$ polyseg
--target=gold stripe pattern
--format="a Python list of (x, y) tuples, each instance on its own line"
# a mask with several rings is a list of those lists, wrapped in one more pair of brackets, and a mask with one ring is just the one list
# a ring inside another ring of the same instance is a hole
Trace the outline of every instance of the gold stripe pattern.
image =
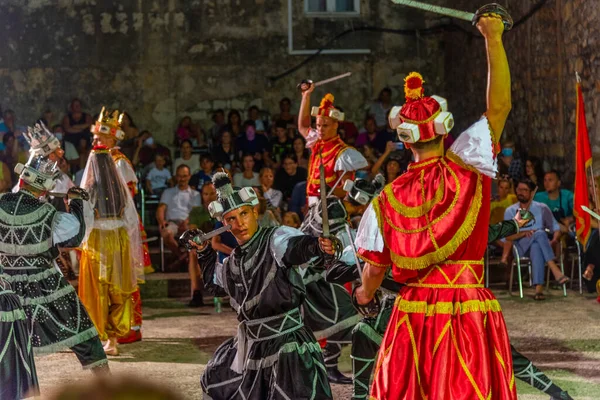
[(409, 283), (405, 286), (425, 288), (448, 289), (467, 289), (480, 288), (484, 288), (484, 284), (435, 284), (415, 283)]
[(396, 304), (398, 310), (405, 313), (424, 314), (427, 316), (441, 315), (461, 315), (476, 312), (486, 313), (491, 312), (501, 312), (501, 306), (497, 300), (470, 300), (463, 302), (438, 302), (434, 304), (429, 304), (425, 301), (412, 301), (401, 299)]

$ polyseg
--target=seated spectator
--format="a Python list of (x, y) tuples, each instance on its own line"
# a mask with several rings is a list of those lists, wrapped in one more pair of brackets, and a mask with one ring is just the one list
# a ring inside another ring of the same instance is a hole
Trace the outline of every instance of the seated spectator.
[(288, 201), (292, 197), (292, 192), (296, 184), (307, 181), (307, 170), (298, 166), (297, 160), (295, 154), (286, 154), (283, 159), (282, 167), (276, 172), (274, 182), (274, 188), (282, 192), (284, 201)]
[(226, 127), (224, 111), (221, 109), (216, 109), (213, 113), (211, 118), (214, 124), (209, 131), (209, 135), (210, 143), (211, 147), (214, 147), (220, 143), (221, 143), (221, 133)]
[(289, 211), (284, 214), (283, 221), (283, 225), (286, 226), (298, 229), (300, 228), (301, 224), (300, 218), (298, 214), (294, 212), (290, 211)]
[(379, 155), (385, 152), (387, 143), (392, 139), (388, 133), (384, 130), (378, 130), (374, 117), (370, 116), (366, 118), (364, 128), (360, 131), (355, 143), (355, 146), (358, 148), (362, 147), (368, 143)]
[(85, 139), (88, 143), (91, 143), (91, 135), (90, 128), (93, 123), (92, 116), (82, 111), (82, 105), (80, 100), (76, 98), (71, 101), (67, 115), (64, 116), (62, 122), (63, 129), (65, 133), (65, 140), (71, 142), (74, 146), (79, 146), (80, 140)]
[(401, 173), (401, 168), (400, 163), (397, 157), (391, 157), (392, 154), (398, 151), (398, 143), (388, 141), (386, 145), (383, 153), (377, 160), (371, 168), (370, 172), (373, 177), (379, 173), (383, 173), (386, 180), (386, 183), (390, 183), (398, 177)]
[(149, 171), (146, 177), (146, 190), (151, 194), (160, 196), (168, 186), (168, 183), (172, 177), (170, 172), (165, 166), (166, 162), (163, 156), (159, 154), (156, 154), (154, 163), (154, 167)]
[(514, 142), (510, 141), (506, 141), (502, 147), (501, 153), (498, 155), (499, 160), (498, 165), (499, 175), (508, 175), (512, 180), (514, 184), (523, 178), (523, 166), (522, 161), (517, 155), (515, 150), (515, 146)]
[(281, 121), (286, 124), (291, 124), (296, 125), (297, 117), (290, 112), (291, 108), (291, 100), (286, 97), (280, 100), (279, 106), (280, 110), (279, 114), (275, 114), (272, 120), (276, 122)]
[(256, 133), (255, 127), (253, 121), (246, 121), (244, 124), (244, 130), (245, 134), (238, 138), (236, 143), (236, 147), (241, 159), (242, 153), (251, 154), (253, 157), (260, 170), (263, 164), (263, 157), (269, 145), (268, 140), (264, 135)]
[(308, 149), (306, 147), (306, 142), (303, 136), (298, 135), (293, 138), (293, 154), (295, 154), (298, 166), (307, 170), (309, 163), (309, 158), (310, 154)]
[(253, 105), (249, 107), (248, 112), (248, 120), (254, 121), (256, 130), (256, 132), (260, 134), (264, 134), (266, 133), (266, 129), (264, 121), (260, 118), (260, 112), (259, 108), (255, 105)]
[[(218, 258), (220, 263), (223, 263), (224, 259), (229, 256), (232, 252), (238, 245), (237, 241), (231, 232), (227, 231), (211, 239), (211, 247), (217, 252)], [(224, 226), (221, 221), (216, 221), (214, 229), (218, 229)]]
[(213, 150), (214, 159), (218, 167), (224, 168), (230, 170), (238, 168), (239, 163), (237, 154), (231, 132), (224, 128), (220, 137), (220, 143), (215, 146)]
[(80, 155), (77, 150), (73, 143), (66, 141), (65, 140), (63, 129), (61, 125), (57, 124), (52, 127), (52, 132), (59, 141), (61, 142), (61, 146), (64, 151), (64, 157), (67, 162), (69, 166), (70, 171), (75, 171), (79, 169), (80, 159)]
[(135, 140), (136, 149), (132, 158), (132, 163), (135, 167), (141, 166), (144, 171), (141, 176), (145, 176), (150, 169), (154, 166), (154, 158), (157, 154), (162, 156), (165, 162), (166, 167), (170, 168), (172, 162), (170, 150), (166, 147), (155, 141), (152, 133), (147, 130), (143, 130)]
[(287, 129), (286, 124), (282, 121), (278, 121), (276, 124), (276, 137), (272, 139), (265, 153), (266, 165), (267, 165), (276, 170), (281, 166), (282, 159), (285, 154), (292, 152), (293, 148), (292, 141), (289, 140), (287, 134)]
[(535, 196), (536, 201), (546, 204), (550, 209), (554, 217), (559, 223), (561, 226), (561, 231), (565, 233), (569, 232), (570, 226), (576, 222), (573, 215), (574, 193), (569, 190), (561, 189), (561, 181), (559, 173), (555, 170), (553, 170), (546, 173), (543, 178), (544, 192), (537, 192)]
[(45, 109), (38, 121), (42, 123), (48, 128), (54, 127), (55, 123), (54, 119), (54, 115), (51, 109), (47, 108), (49, 109)]
[(133, 120), (130, 114), (126, 112), (123, 112), (123, 116), (121, 124), (121, 128), (125, 134), (125, 141), (132, 140), (139, 136), (139, 130)]
[[(520, 208), (529, 208), (535, 219), (531, 226), (526, 226), (518, 233), (506, 238), (507, 247), (513, 242), (521, 256), (529, 257), (532, 264), (532, 281), (535, 286), (535, 300), (546, 300), (543, 292), (545, 276), (545, 268), (546, 263), (560, 286), (570, 281), (568, 277), (564, 276), (554, 260), (555, 256), (552, 248), (559, 241), (561, 234), (559, 226), (547, 205), (532, 200), (532, 193), (535, 187), (532, 181), (526, 180), (520, 180), (516, 188), (517, 203), (507, 208), (504, 215), (505, 220), (511, 220)], [(549, 239), (546, 229), (554, 236)]]
[(388, 126), (387, 117), (389, 111), (392, 107), (392, 93), (391, 89), (386, 87), (381, 90), (379, 94), (378, 99), (372, 103), (367, 114), (375, 119), (376, 126), (378, 130), (387, 130)]
[(203, 186), (206, 182), (211, 182), (214, 172), (214, 160), (210, 154), (203, 154), (200, 159), (200, 169), (197, 173), (193, 175), (190, 181), (190, 186), (196, 190), (200, 191)]
[(12, 175), (6, 163), (1, 161), (0, 162), (0, 193), (10, 192), (13, 186)]
[(242, 122), (240, 114), (237, 110), (233, 109), (228, 113), (228, 118), (227, 129), (232, 135), (235, 141), (244, 133), (242, 125)]
[(173, 171), (175, 172), (179, 166), (183, 164), (188, 166), (192, 174), (194, 174), (200, 170), (200, 163), (199, 154), (192, 154), (193, 148), (191, 140), (184, 140), (180, 146), (180, 157), (176, 158), (173, 164)]
[(541, 160), (538, 157), (531, 156), (526, 159), (525, 164), (525, 174), (524, 178), (531, 180), (537, 187), (539, 192), (541, 191), (544, 180), (544, 173)]
[(201, 194), (189, 186), (189, 180), (191, 176), (190, 169), (187, 165), (183, 164), (177, 168), (175, 176), (177, 186), (167, 189), (162, 193), (159, 205), (156, 212), (156, 216), (161, 234), (165, 243), (172, 253), (177, 259), (173, 265), (184, 260), (186, 256), (186, 252), (180, 252), (179, 247), (178, 239), (184, 231), (188, 229), (188, 218), (192, 208), (201, 204)]
[[(189, 229), (199, 229), (206, 233), (213, 230), (215, 222), (211, 217), (208, 208), (209, 204), (217, 199), (217, 194), (214, 185), (210, 181), (204, 183), (201, 189), (201, 197), (202, 205), (192, 208), (189, 215)], [(192, 295), (192, 298), (188, 305), (191, 307), (200, 307), (204, 306), (203, 297), (203, 290), (202, 276), (195, 250), (191, 250), (188, 265), (188, 270), (190, 275)]]
[(267, 228), (270, 227), (276, 227), (280, 225), (279, 220), (274, 209), (270, 205), (266, 198), (264, 197), (264, 193), (260, 187), (254, 187), (259, 203), (255, 208), (258, 214), (258, 222), (259, 226)]
[(517, 198), (513, 190), (512, 181), (508, 175), (500, 177), (497, 181), (497, 188), (498, 195), (492, 199), (490, 209), (490, 225), (496, 224), (504, 220), (504, 217), (506, 209), (517, 202)]
[(176, 143), (180, 145), (185, 141), (191, 141), (192, 135), (192, 121), (190, 116), (184, 116), (180, 121), (176, 130)]
[(263, 167), (259, 174), (259, 178), (263, 195), (267, 201), (269, 205), (273, 208), (279, 209), (281, 207), (282, 199), (282, 192), (273, 188), (274, 176), (273, 169), (267, 167)]
[(242, 157), (242, 165), (243, 171), (236, 173), (233, 177), (233, 186), (238, 187), (253, 187), (260, 186), (260, 181), (258, 173), (254, 172), (254, 167), (255, 163), (254, 158), (252, 154), (244, 154)]

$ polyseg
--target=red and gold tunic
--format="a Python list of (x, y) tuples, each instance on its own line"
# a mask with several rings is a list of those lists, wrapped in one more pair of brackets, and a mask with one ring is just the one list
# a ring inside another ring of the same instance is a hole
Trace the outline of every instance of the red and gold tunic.
[(357, 238), (360, 257), (373, 265), (384, 267), (392, 265), (394, 279), (407, 285), (399, 293), (379, 354), (370, 399), (448, 399), (457, 400), (516, 399), (511, 353), (507, 332), (499, 303), (488, 289), (484, 288), (484, 270), (483, 259), (487, 244), (491, 179), (486, 174), (495, 163), (487, 120), (483, 119), (459, 137), (447, 155), (411, 164), (407, 172), (389, 185), (373, 202), (363, 217)]
[[(137, 179), (133, 165), (129, 159), (117, 148), (112, 148), (110, 151), (114, 161), (121, 176), (125, 181), (131, 193), (133, 199), (137, 193)], [(122, 344), (129, 343), (141, 340), (141, 328), (143, 319), (141, 306), (142, 305), (139, 287), (132, 295), (133, 311), (132, 316), (131, 327), (130, 334), (117, 340)], [(147, 241), (147, 234), (143, 225), (141, 218), (139, 218), (139, 225), (142, 242), (144, 267), (145, 271), (152, 266)]]
[[(366, 167), (368, 164), (366, 160), (357, 150), (347, 144), (338, 136), (326, 141), (318, 139), (318, 134), (316, 130), (311, 129), (307, 141), (307, 146), (311, 151), (309, 163), (307, 186), (307, 197), (311, 206), (310, 198), (317, 198), (320, 194), (320, 176), (319, 169), (321, 162), (321, 153), (325, 170), (325, 180), (328, 187), (332, 188), (341, 175), (345, 173), (344, 179), (354, 179), (354, 171)], [(343, 182), (337, 186), (342, 187)]]

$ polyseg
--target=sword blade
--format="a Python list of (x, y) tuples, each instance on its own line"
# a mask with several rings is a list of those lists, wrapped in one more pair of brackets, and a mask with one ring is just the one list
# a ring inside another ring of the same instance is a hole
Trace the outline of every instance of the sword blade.
[(231, 229), (231, 225), (226, 225), (222, 227), (214, 230), (203, 235), (195, 237), (193, 241), (198, 244), (202, 243), (207, 240), (219, 235)]
[(357, 250), (354, 243), (350, 227), (347, 223), (345, 226), (346, 232), (349, 238), (351, 247), (353, 252), (353, 256), (355, 261), (361, 282), (362, 284), (362, 275), (363, 275), (361, 266), (360, 261), (357, 255)]
[(317, 82), (313, 84), (315, 87), (319, 86), (347, 77), (351, 76), (352, 74), (351, 72), (347, 72), (347, 73), (342, 74), (323, 80)]
[(328, 215), (327, 202), (327, 188), (325, 176), (325, 171), (321, 152), (319, 153), (320, 159), (319, 173), (320, 177), (320, 192), (322, 215), (322, 236), (326, 238), (330, 236)]
[(596, 219), (600, 221), (600, 215), (599, 215), (595, 212), (586, 206), (581, 206), (582, 209)]
[(474, 18), (476, 14), (446, 7), (429, 4), (411, 0), (391, 0), (393, 3), (434, 13), (471, 22)]

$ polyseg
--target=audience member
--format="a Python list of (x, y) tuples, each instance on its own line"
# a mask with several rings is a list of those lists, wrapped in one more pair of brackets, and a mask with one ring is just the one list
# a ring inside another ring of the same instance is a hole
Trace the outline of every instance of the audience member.
[(180, 146), (180, 157), (175, 159), (173, 166), (173, 171), (176, 171), (179, 166), (183, 164), (188, 166), (192, 174), (195, 174), (200, 168), (200, 163), (199, 154), (192, 154), (193, 148), (192, 144), (190, 140), (184, 140)]
[(256, 133), (255, 127), (253, 121), (246, 121), (244, 124), (244, 132), (246, 133), (237, 139), (236, 148), (237, 148), (240, 159), (243, 153), (250, 154), (254, 157), (255, 162), (258, 164), (258, 168), (262, 167), (263, 161), (263, 157), (269, 145), (267, 137)]
[(146, 177), (146, 188), (149, 193), (160, 196), (167, 187), (168, 183), (171, 179), (171, 174), (169, 170), (165, 166), (166, 162), (163, 156), (157, 153), (155, 156), (154, 166), (148, 173)]
[(192, 121), (190, 116), (184, 116), (180, 121), (176, 130), (176, 143), (180, 145), (185, 141), (190, 141), (191, 145), (192, 133)]
[(364, 129), (360, 131), (355, 143), (355, 146), (358, 148), (362, 147), (367, 144), (368, 144), (375, 150), (380, 154), (386, 152), (386, 145), (391, 139), (390, 135), (386, 131), (382, 130), (378, 130), (374, 116), (368, 116), (365, 121)]
[(252, 154), (244, 154), (242, 157), (242, 172), (236, 173), (233, 177), (233, 185), (236, 187), (255, 187), (260, 186), (259, 174), (254, 171), (254, 167), (255, 163), (254, 158)]
[(166, 189), (162, 194), (159, 205), (156, 212), (156, 217), (159, 225), (160, 233), (163, 238), (165, 243), (175, 257), (177, 257), (176, 263), (185, 260), (186, 253), (179, 250), (178, 238), (184, 231), (188, 229), (188, 220), (189, 214), (192, 208), (201, 204), (201, 194), (189, 186), (189, 180), (191, 176), (190, 169), (187, 165), (183, 164), (177, 167), (175, 177), (178, 186)]
[(290, 227), (297, 229), (299, 229), (301, 225), (301, 221), (299, 216), (296, 212), (289, 211), (284, 214), (283, 220), (283, 224), (282, 225)]
[(565, 233), (569, 232), (570, 226), (576, 222), (573, 215), (574, 193), (569, 190), (561, 189), (561, 181), (559, 173), (555, 170), (551, 170), (544, 175), (543, 182), (545, 190), (544, 192), (537, 192), (535, 196), (536, 201), (546, 204), (550, 209), (554, 217), (559, 223), (561, 226), (561, 231)]
[(510, 141), (506, 141), (502, 147), (501, 154), (500, 152), (498, 167), (500, 175), (509, 175), (513, 182), (513, 183), (517, 182), (522, 179), (523, 175), (523, 165), (521, 159), (516, 156), (515, 146), (514, 142)]
[(273, 168), (265, 167), (260, 170), (259, 177), (264, 198), (267, 200), (269, 206), (278, 209), (281, 207), (282, 199), (282, 192), (273, 188), (274, 178)]
[(85, 169), (91, 150), (91, 143), (87, 138), (82, 137), (77, 144), (77, 151), (79, 155), (79, 166), (77, 169), (82, 171)]
[(259, 203), (255, 208), (256, 208), (258, 215), (258, 222), (259, 226), (266, 228), (271, 227), (276, 227), (280, 225), (279, 221), (273, 209), (269, 207), (269, 201), (265, 198), (261, 187), (256, 187), (255, 190)]
[(539, 192), (541, 191), (544, 180), (544, 173), (541, 162), (539, 158), (533, 156), (529, 156), (525, 162), (525, 173), (524, 178), (531, 180), (536, 186)]
[(256, 130), (256, 132), (262, 134), (266, 133), (266, 127), (264, 122), (260, 117), (260, 112), (259, 108), (255, 105), (253, 105), (249, 107), (248, 112), (248, 120), (254, 121)]
[(291, 198), (294, 187), (300, 182), (306, 182), (308, 173), (306, 169), (299, 166), (295, 154), (286, 154), (283, 158), (282, 167), (276, 172), (274, 182), (274, 188), (282, 192), (283, 198), (286, 203)]
[(296, 212), (302, 220), (308, 209), (306, 193), (306, 181), (303, 181), (296, 184), (293, 189), (288, 205), (288, 211)]
[(165, 161), (166, 166), (170, 167), (171, 163), (171, 154), (168, 148), (156, 142), (151, 132), (147, 130), (143, 130), (135, 140), (136, 145), (136, 149), (132, 158), (132, 164), (135, 166), (142, 166), (144, 169), (154, 162), (155, 155), (161, 155)]
[(221, 142), (221, 138), (220, 136), (226, 126), (224, 111), (222, 109), (218, 109), (213, 112), (212, 117), (213, 125), (209, 131), (209, 135), (211, 140), (211, 144), (213, 148)]
[[(350, 146), (355, 146), (356, 142), (359, 132), (355, 124), (352, 121), (347, 120), (343, 121), (338, 121), (338, 133), (343, 140)], [(344, 112), (342, 108), (338, 106), (338, 111)]]
[(0, 193), (8, 192), (12, 190), (13, 184), (12, 175), (6, 163), (2, 161), (0, 161)]
[(224, 168), (230, 170), (238, 168), (238, 159), (234, 143), (231, 132), (230, 132), (224, 128), (221, 134), (221, 139), (220, 143), (215, 146), (213, 150), (214, 159), (218, 167)]
[[(388, 141), (381, 156), (377, 160), (373, 165), (370, 170), (371, 175), (374, 176), (378, 174), (383, 172), (384, 177), (386, 178), (386, 182), (390, 183), (400, 175), (400, 164), (398, 160), (394, 158), (390, 158), (391, 154), (397, 151), (397, 144), (391, 141)], [(388, 168), (390, 169), (390, 173), (388, 173)]]
[(298, 135), (293, 138), (293, 154), (295, 154), (298, 166), (307, 170), (308, 168), (310, 152), (306, 147), (306, 142), (303, 136)]
[(498, 195), (492, 199), (490, 209), (490, 219), (489, 224), (491, 225), (496, 224), (504, 220), (505, 213), (506, 209), (517, 202), (517, 198), (514, 193), (512, 181), (508, 175), (504, 175), (496, 181)]
[(67, 115), (64, 116), (62, 122), (63, 129), (65, 133), (65, 140), (70, 142), (76, 146), (79, 146), (80, 140), (84, 139), (89, 143), (91, 143), (91, 135), (90, 128), (93, 123), (92, 116), (82, 111), (82, 105), (79, 99), (76, 98), (71, 101)]
[(389, 111), (392, 107), (392, 93), (391, 89), (386, 87), (381, 90), (379, 94), (378, 99), (372, 103), (369, 109), (368, 115), (374, 118), (376, 123), (377, 129), (382, 130), (387, 130), (388, 126), (387, 117)]
[[(218, 254), (219, 263), (223, 263), (224, 259), (230, 255), (235, 247), (239, 246), (238, 245), (237, 241), (233, 235), (230, 231), (228, 231), (216, 236), (211, 239), (211, 246)], [(221, 221), (216, 221), (214, 229), (218, 229), (224, 226)]]
[(228, 118), (227, 129), (232, 135), (235, 141), (236, 139), (243, 135), (243, 131), (242, 126), (242, 122), (240, 114), (237, 110), (233, 109), (228, 113)]
[(296, 124), (297, 117), (291, 114), (291, 99), (285, 97), (280, 100), (279, 105), (280, 109), (280, 113), (273, 116), (273, 120), (276, 122), (281, 121), (286, 124), (291, 124), (295, 126)]
[(284, 155), (293, 151), (292, 141), (288, 139), (286, 122), (278, 121), (275, 125), (276, 129), (276, 137), (273, 138), (269, 144), (268, 148), (265, 155), (267, 165), (276, 170), (281, 166), (282, 159)]
[(199, 191), (200, 191), (203, 186), (206, 182), (211, 182), (214, 172), (214, 165), (215, 163), (212, 156), (209, 154), (202, 154), (200, 161), (200, 170), (192, 176), (190, 182), (190, 186)]
[(125, 134), (124, 141), (133, 140), (139, 136), (139, 130), (133, 120), (129, 113), (123, 111), (123, 116), (121, 124), (121, 128)]
[[(530, 258), (532, 265), (532, 281), (535, 286), (535, 300), (546, 300), (543, 291), (545, 266), (547, 263), (559, 285), (567, 284), (569, 277), (564, 276), (554, 260), (555, 256), (552, 248), (559, 241), (561, 234), (560, 228), (551, 211), (545, 204), (532, 200), (532, 195), (535, 185), (530, 180), (520, 180), (516, 187), (517, 203), (507, 208), (504, 215), (505, 220), (511, 220), (520, 208), (528, 208), (535, 218), (531, 225), (521, 229), (519, 233), (506, 238), (506, 246), (512, 246), (511, 241), (517, 247), (519, 254)], [(552, 240), (548, 236), (546, 230), (552, 234)]]
[(75, 171), (79, 168), (80, 160), (80, 155), (75, 146), (71, 142), (65, 141), (62, 125), (56, 124), (51, 127), (52, 132), (55, 136), (61, 143), (61, 147), (63, 148), (64, 152), (64, 156), (69, 166), (70, 171)]

